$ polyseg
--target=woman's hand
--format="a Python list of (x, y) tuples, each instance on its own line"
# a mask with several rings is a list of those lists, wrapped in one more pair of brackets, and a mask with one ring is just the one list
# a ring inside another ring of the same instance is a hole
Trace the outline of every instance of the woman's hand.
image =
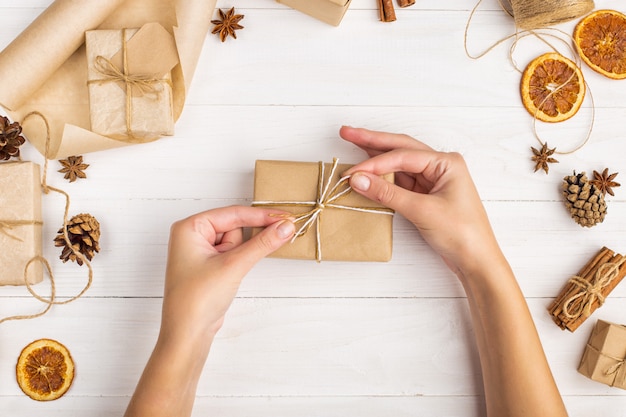
[[(175, 223), (171, 228), (163, 304), (161, 328), (158, 340), (126, 412), (125, 416), (186, 416), (191, 415), (197, 385), (214, 337), (224, 321), (224, 316), (232, 302), (245, 275), (257, 262), (290, 240), (295, 230), (294, 223), (284, 218), (284, 212), (266, 209), (234, 206), (205, 211)], [(243, 241), (243, 227), (266, 227), (248, 241)]]
[[(343, 127), (340, 132), (341, 137), (366, 150), (371, 158), (345, 172), (352, 175), (350, 185), (358, 192), (399, 212), (417, 227), (425, 239), (443, 258), (460, 279), (466, 292), (482, 366), (487, 415), (517, 417), (544, 416), (565, 417), (567, 413), (551, 373), (529, 311), (511, 268), (504, 257), (494, 236), (485, 211), (462, 157), (458, 154), (437, 152), (426, 145), (407, 136)], [(396, 172), (395, 185), (383, 180), (378, 175)]]
[[(290, 240), (294, 232), (294, 223), (276, 214), (285, 214), (281, 211), (239, 206), (233, 206), (206, 211), (174, 223), (171, 227), (163, 306), (162, 332), (170, 336), (189, 338), (204, 337), (212, 337), (222, 325), (225, 314), (236, 294), (242, 279), (257, 262)], [(244, 243), (242, 227), (265, 227), (265, 229)]]
[[(413, 223), (425, 239), (443, 258), (451, 269), (458, 274), (484, 264), (486, 259), (500, 252), (483, 206), (463, 159), (459, 154), (438, 152), (423, 143), (405, 135), (379, 132), (342, 126), (340, 133), (342, 138), (357, 145), (368, 153), (370, 159), (356, 165), (344, 174), (352, 174), (350, 184), (354, 190), (395, 210)], [(381, 179), (380, 175), (395, 172), (395, 185)]]

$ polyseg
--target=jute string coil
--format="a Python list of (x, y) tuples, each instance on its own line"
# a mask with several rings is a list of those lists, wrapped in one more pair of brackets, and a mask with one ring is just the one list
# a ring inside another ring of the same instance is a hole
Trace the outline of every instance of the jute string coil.
[[(523, 29), (536, 29), (551, 26), (578, 18), (588, 13), (593, 10), (595, 6), (593, 0), (510, 0), (510, 10), (515, 21), (517, 27)], [(507, 10), (501, 0), (500, 4)]]
[(312, 207), (308, 212), (293, 215), (295, 224), (301, 224), (300, 228), (296, 231), (291, 241), (292, 243), (299, 237), (303, 236), (313, 227), (315, 227), (316, 239), (316, 259), (319, 263), (322, 259), (321, 234), (321, 222), (323, 212), (328, 209), (336, 209), (378, 214), (390, 215), (394, 214), (393, 210), (379, 207), (357, 207), (342, 205), (336, 202), (353, 190), (349, 185), (349, 180), (350, 176), (345, 176), (339, 179), (334, 185), (332, 184), (339, 161), (338, 158), (333, 158), (333, 161), (327, 182), (324, 182), (325, 176), (325, 164), (320, 161), (319, 163), (317, 187), (317, 196), (315, 201), (254, 201), (251, 206), (276, 206), (299, 207)]
[[(47, 313), (53, 305), (60, 305), (70, 303), (80, 298), (91, 286), (93, 279), (93, 270), (89, 260), (72, 246), (67, 230), (69, 208), (70, 206), (70, 196), (64, 191), (47, 184), (47, 175), (48, 159), (51, 135), (48, 121), (42, 113), (34, 111), (27, 114), (22, 120), (22, 124), (31, 117), (36, 116), (40, 118), (45, 125), (46, 133), (45, 160), (42, 178), (42, 188), (44, 193), (47, 194), (51, 191), (55, 192), (64, 196), (65, 200), (62, 233), (67, 246), (70, 248), (76, 257), (81, 259), (88, 268), (88, 279), (86, 285), (78, 294), (63, 301), (56, 301), (56, 289), (55, 278), (49, 262), (42, 256), (35, 256), (28, 261), (24, 268), (23, 278), (26, 286), (30, 294), (36, 299), (46, 305), (44, 309), (37, 313), (28, 315), (19, 315), (11, 316), (0, 319), (0, 324), (6, 321), (13, 320), (21, 320), (37, 318)], [(49, 276), (51, 290), (49, 298), (43, 297), (36, 292), (28, 281), (28, 271), (30, 266), (36, 262), (41, 262)]]

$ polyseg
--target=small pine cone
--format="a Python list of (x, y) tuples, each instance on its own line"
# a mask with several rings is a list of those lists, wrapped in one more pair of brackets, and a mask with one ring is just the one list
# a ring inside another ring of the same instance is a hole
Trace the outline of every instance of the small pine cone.
[(83, 264), (83, 260), (75, 255), (75, 251), (81, 253), (91, 262), (95, 252), (100, 252), (99, 242), (100, 236), (100, 224), (94, 217), (89, 214), (84, 213), (73, 216), (67, 224), (67, 229), (68, 235), (72, 248), (66, 244), (63, 233), (63, 228), (59, 229), (57, 237), (54, 240), (56, 247), (63, 247), (60, 258), (64, 263), (69, 260), (74, 261), (81, 265)]
[(21, 136), (22, 128), (18, 122), (10, 123), (9, 119), (3, 116), (0, 116), (0, 160), (8, 160), (12, 157), (20, 157), (20, 152), (19, 147), (25, 142), (25, 138)]
[(603, 221), (606, 215), (607, 208), (603, 193), (594, 185), (590, 182), (584, 172), (577, 174), (574, 171), (574, 175), (565, 177), (562, 186), (563, 194), (566, 206), (572, 218), (580, 225), (584, 227), (591, 227)]

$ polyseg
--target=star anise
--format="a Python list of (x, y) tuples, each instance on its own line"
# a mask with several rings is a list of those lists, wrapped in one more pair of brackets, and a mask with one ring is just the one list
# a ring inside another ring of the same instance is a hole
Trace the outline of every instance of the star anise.
[(543, 143), (541, 150), (538, 150), (533, 147), (531, 149), (534, 155), (531, 159), (535, 162), (535, 168), (534, 172), (538, 171), (539, 169), (543, 169), (547, 175), (549, 171), (549, 163), (559, 163), (555, 158), (551, 157), (557, 149), (555, 148), (549, 149), (547, 143)]
[(245, 28), (239, 24), (239, 21), (244, 18), (245, 15), (235, 14), (235, 8), (233, 7), (227, 12), (223, 12), (220, 8), (218, 11), (220, 16), (220, 20), (212, 20), (211, 23), (215, 25), (212, 31), (212, 34), (219, 34), (222, 43), (224, 42), (229, 35), (236, 39), (237, 39), (235, 31), (239, 29)]
[(607, 193), (614, 197), (613, 187), (618, 187), (621, 185), (614, 181), (613, 181), (618, 174), (619, 173), (613, 173), (609, 175), (609, 171), (606, 167), (601, 174), (594, 170), (593, 175), (594, 179), (589, 182), (595, 186), (606, 196)]
[(69, 156), (66, 160), (59, 160), (63, 168), (57, 172), (65, 173), (64, 178), (69, 180), (69, 182), (73, 182), (80, 178), (84, 179), (87, 178), (84, 170), (89, 167), (89, 164), (83, 163), (83, 156)]

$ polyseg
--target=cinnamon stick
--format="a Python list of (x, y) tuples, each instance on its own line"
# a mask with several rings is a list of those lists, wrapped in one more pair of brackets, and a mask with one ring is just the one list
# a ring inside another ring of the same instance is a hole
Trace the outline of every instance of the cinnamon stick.
[[(554, 321), (561, 328), (573, 332), (586, 320), (591, 313), (601, 306), (602, 300), (596, 296), (591, 296), (587, 289), (580, 285), (581, 281), (592, 286), (601, 286), (598, 290), (602, 298), (606, 298), (626, 275), (626, 261), (622, 255), (616, 254), (610, 249), (603, 247), (579, 272), (574, 278), (570, 279), (548, 309)], [(600, 270), (603, 266), (608, 264), (619, 265), (616, 275), (611, 281), (604, 284), (598, 282), (608, 277), (609, 269)], [(578, 312), (566, 314), (565, 307), (570, 312)]]
[[(621, 264), (621, 266), (617, 275), (614, 279), (603, 288), (601, 292), (604, 297), (608, 296), (610, 294), (626, 275), (626, 262)], [(579, 317), (573, 321), (566, 324), (567, 329), (572, 332), (576, 330), (588, 317), (584, 314)], [(591, 305), (591, 310), (592, 314), (597, 308), (601, 307), (601, 301), (596, 298)], [(617, 255), (610, 261), (617, 264), (621, 261), (623, 257), (621, 255)]]
[(397, 0), (398, 6), (401, 8), (403, 8), (414, 5), (415, 4), (415, 0)]
[[(613, 256), (614, 252), (607, 247), (603, 247), (593, 258), (588, 261), (578, 273), (577, 276), (588, 279), (594, 271), (598, 268), (599, 264), (605, 263)], [(569, 281), (564, 286), (559, 294), (548, 309), (556, 318), (562, 311), (558, 307), (562, 307), (564, 300), (569, 299), (574, 294), (578, 292), (578, 286)]]
[(380, 20), (384, 22), (391, 22), (396, 20), (395, 10), (393, 4), (392, 0), (378, 0), (379, 11), (380, 15)]

